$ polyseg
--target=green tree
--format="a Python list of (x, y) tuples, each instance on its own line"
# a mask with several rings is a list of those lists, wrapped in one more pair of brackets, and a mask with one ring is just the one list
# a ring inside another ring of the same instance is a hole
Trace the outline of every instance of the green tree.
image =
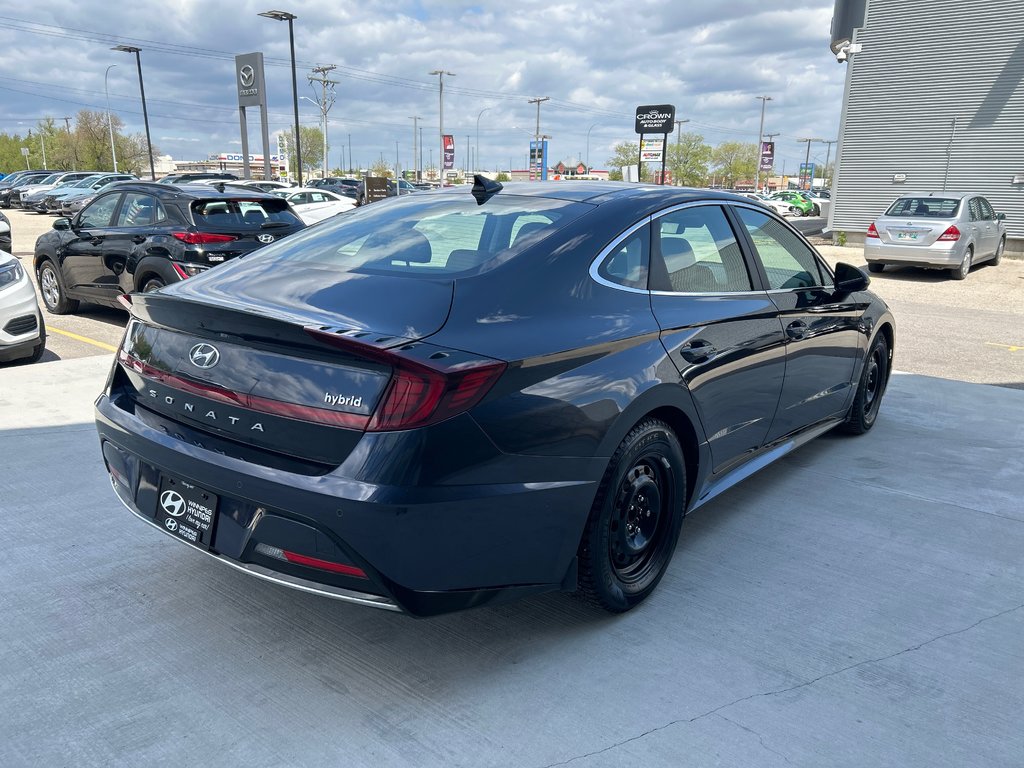
[[(637, 165), (639, 152), (639, 142), (623, 142), (613, 147), (614, 155), (606, 161), (610, 169), (609, 180), (623, 180), (623, 166)], [(652, 180), (653, 176), (646, 164), (640, 163), (640, 181)]]
[(703, 136), (697, 133), (686, 132), (678, 135), (678, 143), (673, 136), (670, 140), (667, 156), (667, 166), (672, 174), (673, 183), (683, 186), (702, 186), (706, 184), (713, 153), (712, 148), (704, 142)]
[[(315, 126), (300, 126), (300, 133), (302, 157), (302, 167), (304, 180), (309, 175), (312, 169), (321, 167), (323, 160), (323, 134), (320, 128)], [(298, 168), (295, 154), (294, 129), (286, 135), (291, 141), (288, 147), (289, 168), (292, 176), (296, 176)]]
[(497, 174), (495, 178), (495, 181), (502, 183), (511, 181), (509, 174), (502, 171)]
[(369, 174), (372, 176), (390, 178), (393, 176), (393, 170), (389, 164), (383, 159), (379, 159), (369, 166)]
[(730, 188), (740, 181), (754, 181), (758, 155), (756, 143), (733, 142), (720, 143), (713, 151), (711, 159), (712, 171), (722, 185)]

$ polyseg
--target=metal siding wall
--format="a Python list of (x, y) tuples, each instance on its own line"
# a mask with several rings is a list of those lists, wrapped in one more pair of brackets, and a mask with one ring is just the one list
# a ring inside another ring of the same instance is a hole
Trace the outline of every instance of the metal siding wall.
[[(978, 192), (990, 200), (997, 211), (1006, 213), (1009, 234), (1024, 238), (1024, 185), (1011, 185), (1012, 176), (1024, 173), (1024, 2), (996, 0), (870, 0), (865, 26), (855, 37), (864, 49), (851, 57), (847, 97), (829, 227), (835, 231), (863, 232), (901, 193), (943, 190), (948, 148), (952, 148), (946, 190)], [(906, 173), (906, 183), (893, 183), (893, 174)], [(954, 116), (957, 120), (956, 137), (952, 136)]]

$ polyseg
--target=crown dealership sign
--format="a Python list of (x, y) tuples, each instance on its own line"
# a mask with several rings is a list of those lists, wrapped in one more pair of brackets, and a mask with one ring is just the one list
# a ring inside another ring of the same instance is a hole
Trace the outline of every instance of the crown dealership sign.
[[(668, 104), (661, 105), (644, 105), (636, 107), (635, 118), (635, 131), (640, 137), (640, 148), (638, 160), (638, 172), (644, 162), (661, 162), (660, 183), (664, 183), (667, 177), (665, 144), (667, 137), (673, 130), (675, 118), (675, 106)], [(657, 140), (644, 139), (645, 135), (652, 134), (660, 135)]]

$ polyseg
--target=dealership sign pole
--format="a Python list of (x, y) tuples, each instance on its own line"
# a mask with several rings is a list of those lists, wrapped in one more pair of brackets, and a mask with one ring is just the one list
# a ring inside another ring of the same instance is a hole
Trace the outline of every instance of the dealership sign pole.
[(251, 174), (248, 145), (248, 132), (246, 116), (246, 106), (256, 106), (260, 107), (261, 123), (261, 133), (263, 148), (264, 178), (268, 180), (272, 179), (270, 146), (263, 57), (261, 52), (238, 55), (235, 59), (236, 82), (240, 120), (244, 178), (251, 178)]
[[(636, 108), (635, 132), (640, 136), (640, 147), (638, 161), (638, 182), (641, 174), (642, 165), (645, 159), (656, 162), (659, 158), (661, 162), (661, 175), (660, 182), (664, 185), (666, 166), (666, 147), (667, 135), (671, 133), (675, 124), (675, 106), (667, 105), (643, 105)], [(645, 134), (660, 134), (660, 153), (655, 146), (649, 146), (645, 154), (644, 139)]]

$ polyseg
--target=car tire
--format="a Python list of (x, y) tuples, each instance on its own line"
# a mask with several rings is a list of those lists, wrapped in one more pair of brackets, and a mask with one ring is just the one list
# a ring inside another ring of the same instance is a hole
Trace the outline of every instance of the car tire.
[(881, 401), (888, 383), (890, 361), (888, 344), (884, 335), (879, 332), (870, 348), (861, 375), (854, 401), (842, 425), (843, 431), (856, 435), (864, 434), (872, 428), (876, 420)]
[(42, 357), (45, 351), (46, 345), (46, 330), (45, 321), (40, 313), (40, 333), (39, 342), (25, 362), (31, 364), (39, 361)]
[(995, 253), (990, 262), (993, 267), (1000, 263), (1005, 248), (1006, 240), (1005, 236), (1000, 239), (1000, 240)]
[(648, 418), (634, 427), (613, 454), (593, 504), (579, 548), (579, 598), (615, 614), (628, 611), (649, 596), (662, 578), (675, 550), (686, 503), (686, 469), (681, 445), (670, 427), (658, 419)]
[(815, 204), (812, 209), (812, 215), (816, 217), (820, 217), (821, 215), (820, 207), (816, 204)]
[(965, 279), (969, 275), (973, 260), (973, 246), (968, 246), (965, 256), (960, 265), (950, 270), (950, 274), (952, 279), (960, 281)]
[(166, 284), (160, 277), (150, 277), (141, 285), (140, 292), (145, 293), (153, 292), (165, 286)]
[(868, 268), (869, 272), (874, 273), (882, 273), (885, 268), (885, 264), (878, 262), (868, 262)]
[(39, 289), (45, 306), (48, 312), (59, 315), (75, 313), (80, 305), (78, 300), (68, 298), (60, 271), (49, 258), (42, 262), (39, 268), (38, 275)]

